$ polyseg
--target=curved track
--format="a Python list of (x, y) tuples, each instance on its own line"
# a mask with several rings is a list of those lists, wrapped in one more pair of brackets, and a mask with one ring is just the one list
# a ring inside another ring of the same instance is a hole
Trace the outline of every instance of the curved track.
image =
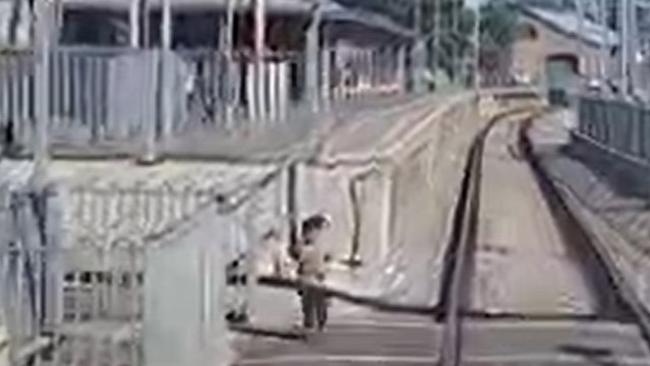
[(443, 278), (442, 319), (444, 324), (440, 364), (446, 366), (456, 365), (533, 364), (553, 365), (650, 364), (649, 354), (639, 320), (613, 282), (610, 270), (577, 222), (563, 204), (534, 162), (520, 117), (519, 121), (506, 118), (498, 119), (477, 136), (468, 159), (464, 183), (455, 218), (456, 232), (447, 252), (447, 276)]

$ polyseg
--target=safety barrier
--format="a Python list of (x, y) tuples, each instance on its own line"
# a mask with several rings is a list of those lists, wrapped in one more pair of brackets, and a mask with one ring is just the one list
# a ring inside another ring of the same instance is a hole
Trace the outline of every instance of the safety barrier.
[[(329, 49), (321, 51), (317, 85), (311, 90), (304, 83), (307, 66), (304, 55), (296, 53), (269, 54), (258, 64), (253, 56), (240, 53), (230, 55), (218, 50), (186, 50), (166, 51), (157, 49), (141, 50), (127, 48), (55, 47), (47, 58), (49, 80), (37, 80), (37, 72), (44, 61), (30, 50), (7, 52), (0, 55), (0, 127), (10, 127), (14, 145), (30, 150), (36, 126), (37, 113), (46, 103), (51, 143), (55, 146), (62, 144), (88, 146), (117, 143), (160, 140), (192, 130), (205, 128), (254, 130), (293, 120), (303, 120), (318, 109), (330, 109), (335, 103), (380, 95), (391, 95), (402, 91), (397, 61), (398, 53), (393, 50), (368, 50), (353, 52), (349, 55)], [(36, 92), (43, 87), (49, 90), (44, 93)]]
[(650, 164), (650, 109), (640, 104), (627, 101), (600, 98), (582, 95), (579, 99), (578, 110), (578, 126), (575, 132), (578, 137), (586, 138), (611, 152), (624, 158), (645, 164)]

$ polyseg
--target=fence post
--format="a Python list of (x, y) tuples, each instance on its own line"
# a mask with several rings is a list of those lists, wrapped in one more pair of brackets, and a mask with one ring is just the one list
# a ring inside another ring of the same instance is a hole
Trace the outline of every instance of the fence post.
[[(144, 150), (144, 154), (141, 160), (145, 163), (152, 163), (156, 158), (157, 153), (156, 148), (156, 137), (157, 105), (155, 96), (149, 95), (148, 101), (149, 107), (145, 107), (146, 113), (144, 113), (142, 123), (144, 123), (144, 138), (145, 142)], [(151, 73), (149, 79), (152, 86), (151, 91), (158, 90), (160, 81), (158, 77), (160, 64), (160, 53), (158, 50), (154, 50), (147, 54), (150, 61), (151, 67), (149, 71)]]
[(173, 30), (172, 19), (172, 12), (170, 0), (163, 0), (161, 31), (162, 37), (161, 51), (162, 74), (161, 85), (162, 109), (161, 113), (162, 115), (160, 133), (162, 139), (167, 138), (171, 131), (174, 117), (173, 84), (174, 76), (176, 70), (173, 66), (172, 39)]
[(287, 210), (289, 229), (289, 241), (291, 246), (296, 245), (299, 239), (297, 205), (297, 168), (296, 163), (291, 163), (287, 168)]
[(265, 123), (267, 108), (266, 97), (267, 93), (266, 86), (265, 48), (266, 42), (266, 0), (254, 0), (254, 7), (255, 40), (254, 44), (255, 56), (254, 74), (256, 92), (254, 100), (256, 100), (258, 109), (258, 115), (260, 122)]
[(406, 89), (406, 46), (401, 44), (398, 48), (396, 58), (397, 56), (396, 84), (397, 83), (399, 93), (401, 94), (405, 93)]
[(325, 110), (329, 110), (331, 106), (331, 52), (329, 48), (323, 50), (321, 54), (322, 76), (322, 88), (321, 95), (323, 106)]
[(234, 67), (233, 49), (234, 37), (234, 27), (235, 5), (235, 0), (227, 0), (226, 9), (226, 35), (223, 37), (225, 45), (225, 55), (219, 54), (219, 57), (223, 59), (225, 66), (225, 79), (224, 81), (226, 90), (225, 123), (227, 129), (231, 129), (233, 126), (235, 102), (235, 91), (236, 89), (234, 83), (239, 81), (231, 74), (235, 72)]
[(50, 77), (50, 37), (52, 26), (52, 3), (40, 0), (36, 2), (36, 38), (37, 44), (36, 78), (36, 106), (35, 110), (36, 114), (36, 131), (34, 141), (33, 150), (36, 166), (36, 176), (38, 181), (44, 175), (48, 159), (48, 132), (50, 121), (50, 105), (49, 107), (50, 95), (49, 85)]
[(279, 104), (278, 109), (279, 121), (286, 122), (288, 118), (289, 97), (289, 68), (288, 61), (283, 61), (278, 64), (278, 70), (279, 86), (278, 90), (279, 98)]
[(267, 83), (269, 99), (269, 122), (277, 122), (278, 118), (278, 78), (278, 67), (279, 63), (275, 62), (269, 62), (267, 67), (268, 75), (268, 83)]
[(306, 79), (305, 88), (307, 97), (313, 112), (318, 112), (320, 107), (319, 102), (319, 93), (318, 82), (319, 76), (318, 72), (319, 66), (319, 51), (320, 29), (322, 14), (322, 4), (318, 1), (312, 14), (312, 18), (310, 26), (307, 32), (306, 51)]

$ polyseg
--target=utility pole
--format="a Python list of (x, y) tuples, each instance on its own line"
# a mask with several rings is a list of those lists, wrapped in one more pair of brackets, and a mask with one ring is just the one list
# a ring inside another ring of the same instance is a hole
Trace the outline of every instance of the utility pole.
[(140, 15), (141, 5), (141, 0), (131, 0), (129, 11), (129, 31), (130, 47), (135, 49), (139, 48), (140, 44), (141, 32), (140, 25), (141, 13)]
[(160, 130), (162, 138), (166, 138), (171, 132), (174, 116), (173, 78), (173, 71), (172, 64), (173, 56), (172, 52), (173, 30), (171, 0), (162, 0), (162, 15), (161, 30), (162, 40), (161, 45), (162, 53), (161, 51), (162, 68), (163, 72), (162, 77), (162, 90), (163, 102), (162, 125)]
[(583, 0), (576, 0), (576, 4), (578, 20), (578, 27), (576, 39), (577, 43), (578, 63), (579, 74), (586, 77), (587, 75), (587, 60), (584, 54), (583, 40), (584, 32), (584, 7)]
[(480, 31), (481, 11), (480, 7), (482, 6), (478, 3), (476, 9), (475, 13), (474, 36), (474, 74), (474, 86), (477, 96), (480, 91)]
[(320, 108), (319, 97), (320, 99), (319, 86), (319, 63), (320, 33), (323, 5), (320, 0), (316, 0), (312, 14), (312, 18), (310, 26), (307, 32), (306, 53), (306, 81), (305, 79), (306, 92), (313, 111), (318, 112)]
[(629, 0), (621, 0), (622, 7), (620, 12), (621, 38), (621, 78), (621, 91), (623, 95), (628, 95), (629, 89), (629, 73), (630, 61), (629, 57), (630, 53), (629, 46)]
[(434, 72), (437, 73), (439, 60), (440, 44), (440, 32), (441, 26), (440, 28), (441, 16), (440, 17), (441, 9), (441, 0), (435, 0), (434, 5), (435, 5), (434, 24), (434, 42), (433, 51)]
[(234, 58), (233, 54), (234, 42), (235, 0), (226, 0), (226, 13), (225, 30), (226, 34), (223, 36), (224, 42), (225, 53), (224, 55), (226, 72), (225, 73), (226, 96), (225, 115), (225, 123), (228, 129), (232, 127), (234, 116), (234, 79), (232, 75), (234, 71)]
[(607, 7), (606, 0), (600, 0), (599, 5), (600, 9), (599, 14), (600, 18), (600, 22), (602, 29), (602, 39), (600, 51), (600, 61), (599, 70), (601, 81), (601, 83), (608, 79), (607, 70), (608, 48), (610, 44), (609, 33), (609, 28), (607, 22)]
[(630, 53), (629, 56), (629, 79), (628, 83), (633, 94), (635, 93), (640, 81), (638, 52), (639, 48), (639, 39), (637, 19), (637, 0), (629, 0), (628, 7), (628, 24), (629, 28), (628, 35), (629, 49)]
[(451, 41), (451, 56), (452, 70), (452, 74), (454, 81), (457, 81), (458, 75), (458, 64), (459, 48), (457, 43), (458, 29), (458, 23), (457, 4), (458, 0), (451, 0), (451, 15), (452, 19), (451, 30), (449, 34), (453, 35), (450, 37)]
[(422, 81), (423, 68), (424, 64), (423, 60), (424, 52), (424, 46), (422, 36), (422, 0), (415, 0), (414, 17), (414, 31), (416, 39), (412, 52), (413, 66), (412, 65), (413, 88), (415, 93), (419, 93), (423, 92)]
[(265, 38), (266, 22), (266, 0), (255, 0), (254, 16), (255, 18), (255, 71), (257, 95), (256, 97), (257, 101), (258, 113), (260, 119), (263, 123), (266, 118), (266, 89), (264, 60), (265, 52), (265, 46), (266, 42)]
[(35, 48), (37, 57), (35, 74), (36, 92), (36, 132), (34, 136), (33, 147), (33, 151), (35, 163), (35, 169), (34, 184), (38, 187), (44, 184), (49, 160), (49, 144), (48, 131), (50, 123), (50, 68), (51, 46), (51, 38), (53, 22), (53, 2), (44, 0), (35, 0), (35, 17), (36, 21), (35, 32)]

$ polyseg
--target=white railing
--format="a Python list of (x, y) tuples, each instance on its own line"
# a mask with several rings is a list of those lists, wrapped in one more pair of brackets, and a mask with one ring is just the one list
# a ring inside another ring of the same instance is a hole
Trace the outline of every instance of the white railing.
[[(46, 101), (36, 100), (36, 59), (30, 50), (0, 54), (0, 127), (12, 126), (15, 144), (30, 149), (35, 128), (36, 104), (49, 103), (50, 142), (55, 146), (87, 146), (129, 142), (125, 146), (132, 146), (134, 141), (145, 141), (153, 133), (159, 139), (202, 128), (233, 129), (259, 129), (296, 119), (303, 120), (318, 109), (329, 109), (338, 102), (350, 103), (362, 98), (401, 93), (404, 88), (403, 72), (398, 68), (400, 53), (394, 50), (359, 50), (343, 54), (331, 49), (320, 52), (318, 91), (307, 91), (304, 86), (306, 68), (304, 55), (296, 53), (268, 54), (258, 71), (252, 56), (239, 53), (229, 58), (222, 52), (215, 50), (181, 50), (166, 52), (157, 49), (137, 50), (127, 48), (57, 47), (51, 52), (49, 66), (49, 90)], [(316, 103), (308, 98), (318, 98)]]

